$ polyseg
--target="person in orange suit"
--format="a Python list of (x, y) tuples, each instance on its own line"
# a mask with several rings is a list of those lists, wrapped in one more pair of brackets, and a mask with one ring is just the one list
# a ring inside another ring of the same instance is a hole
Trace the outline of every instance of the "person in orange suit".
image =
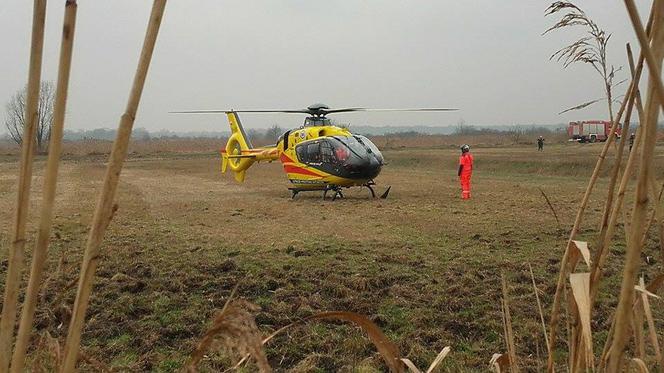
[(459, 176), (462, 190), (462, 199), (470, 199), (471, 195), (471, 179), (473, 167), (473, 157), (470, 151), (469, 145), (465, 144), (461, 146), (461, 151), (462, 153), (459, 159), (459, 163), (458, 176)]

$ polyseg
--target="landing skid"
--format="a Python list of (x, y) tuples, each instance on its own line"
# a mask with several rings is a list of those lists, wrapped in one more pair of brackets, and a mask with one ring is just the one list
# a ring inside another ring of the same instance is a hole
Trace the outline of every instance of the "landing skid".
[[(376, 198), (376, 194), (372, 186), (374, 186), (376, 182), (373, 182), (373, 179), (366, 184), (362, 186), (368, 188), (371, 194), (372, 198)], [(387, 188), (379, 198), (382, 199), (386, 199), (388, 196), (392, 186), (388, 186)]]
[(288, 188), (291, 192), (291, 199), (295, 199), (296, 196), (301, 192), (306, 192), (323, 191), (322, 199), (326, 199), (328, 191), (333, 191), (334, 193), (332, 200), (336, 200), (337, 197), (342, 198), (344, 197), (342, 191), (342, 187), (334, 185), (328, 185), (323, 189), (316, 189), (294, 188)]
[(371, 194), (372, 198), (376, 198), (376, 195), (374, 190), (371, 186), (376, 184), (372, 181), (363, 186), (369, 189), (369, 190)]
[[(332, 201), (334, 201), (338, 198), (344, 198), (343, 191), (342, 193), (343, 188), (350, 188), (348, 187), (343, 187), (336, 185), (327, 185), (322, 189), (292, 188), (288, 188), (291, 192), (291, 199), (295, 199), (299, 192), (323, 191), (322, 199), (324, 200), (327, 198), (328, 192), (333, 192)], [(370, 180), (368, 183), (358, 186), (362, 187), (366, 187), (370, 191), (372, 200), (376, 198), (376, 193), (373, 187), (376, 183)], [(392, 186), (388, 186), (384, 193), (378, 198), (382, 199), (386, 199)]]
[(342, 198), (344, 198), (341, 187), (335, 185), (331, 185), (323, 191), (323, 194), (322, 199), (325, 200), (328, 192), (333, 191), (334, 193), (331, 201), (335, 201), (337, 197)]

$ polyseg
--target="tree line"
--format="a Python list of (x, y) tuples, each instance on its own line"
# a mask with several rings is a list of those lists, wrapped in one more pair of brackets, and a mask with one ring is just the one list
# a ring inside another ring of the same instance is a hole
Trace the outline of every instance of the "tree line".
[[(45, 81), (41, 83), (39, 98), (37, 125), (35, 136), (36, 144), (36, 151), (41, 154), (47, 153), (54, 113), (55, 89), (53, 82)], [(25, 113), (27, 90), (23, 88), (15, 93), (5, 104), (6, 117), (4, 124), (7, 131), (7, 137), (20, 146), (23, 141), (23, 131), (26, 122)], [(151, 132), (144, 128), (139, 127), (132, 130), (132, 139), (137, 140), (149, 140), (155, 138), (161, 139), (194, 138), (217, 138), (224, 139), (228, 137), (229, 132), (205, 131), (176, 132), (163, 130), (155, 132)], [(116, 138), (116, 129), (96, 128), (88, 130), (64, 130), (64, 139), (72, 141), (90, 139), (111, 141)], [(254, 141), (264, 143), (276, 143), (279, 136), (286, 132), (279, 125), (275, 124), (265, 130), (249, 129), (246, 134)]]

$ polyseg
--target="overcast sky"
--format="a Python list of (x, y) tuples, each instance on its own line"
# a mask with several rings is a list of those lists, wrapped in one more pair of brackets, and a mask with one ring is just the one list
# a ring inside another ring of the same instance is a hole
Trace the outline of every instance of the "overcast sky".
[[(321, 101), (332, 107), (453, 107), (461, 110), (450, 113), (363, 113), (336, 115), (336, 119), (358, 125), (453, 125), (462, 118), (469, 124), (551, 124), (577, 119), (604, 118), (606, 110), (601, 104), (562, 116), (556, 113), (585, 101), (603, 96), (600, 79), (589, 66), (577, 65), (566, 69), (547, 58), (556, 50), (578, 37), (582, 29), (571, 29), (540, 36), (556, 20), (542, 15), (550, 1), (484, 0), (451, 1), (431, 0), (326, 0), (171, 0), (168, 4), (135, 125), (152, 130), (227, 130), (224, 116), (167, 114), (170, 110), (201, 109), (293, 109)], [(151, 0), (80, 0), (66, 125), (68, 129), (114, 128), (125, 106), (148, 19)], [(32, 1), (5, 1), (0, 10), (0, 102), (5, 103), (27, 80)], [(622, 1), (589, 0), (576, 2), (601, 26), (613, 34), (608, 50), (611, 63), (626, 66), (624, 43), (637, 44)], [(64, 0), (52, 1), (48, 7), (42, 80), (56, 80)], [(295, 115), (243, 115), (245, 127), (267, 127), (275, 123), (285, 127), (301, 125), (302, 117)], [(637, 0), (643, 17), (649, 2)], [(627, 76), (627, 69), (618, 74), (619, 81)]]

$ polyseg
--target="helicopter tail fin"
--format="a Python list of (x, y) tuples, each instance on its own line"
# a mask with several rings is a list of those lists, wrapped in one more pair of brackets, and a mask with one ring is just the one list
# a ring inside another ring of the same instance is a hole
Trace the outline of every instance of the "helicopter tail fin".
[(256, 156), (252, 150), (253, 147), (242, 126), (239, 117), (236, 112), (226, 112), (228, 118), (231, 130), (231, 135), (228, 140), (225, 147), (221, 152), (222, 158), (222, 162), (221, 169), (224, 174), (229, 167), (233, 171), (236, 181), (240, 182), (244, 181), (246, 171), (256, 160)]
[(242, 170), (244, 171), (235, 172), (234, 175), (234, 177), (237, 182), (243, 182), (245, 178), (246, 170)]

